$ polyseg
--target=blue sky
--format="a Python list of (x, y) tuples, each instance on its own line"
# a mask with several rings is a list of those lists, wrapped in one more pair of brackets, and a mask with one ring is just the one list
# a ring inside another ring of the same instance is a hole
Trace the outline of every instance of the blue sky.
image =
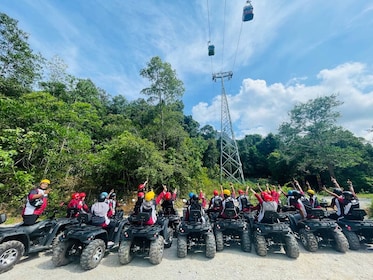
[[(281, 123), (288, 120), (288, 113), (295, 105), (317, 97), (336, 93), (343, 104), (338, 109), (342, 115), (338, 124), (369, 141), (373, 140), (373, 133), (367, 132), (373, 125), (373, 1), (337, 0), (253, 0), (254, 21), (242, 23), (241, 16), (245, 0), (28, 0), (1, 0), (0, 11), (19, 21), (18, 26), (29, 35), (31, 48), (49, 60), (58, 55), (68, 66), (68, 73), (80, 78), (88, 78), (111, 95), (123, 94), (130, 101), (143, 96), (139, 92), (150, 84), (138, 74), (154, 56), (159, 56), (163, 61), (171, 64), (179, 79), (183, 81), (186, 90), (183, 97), (185, 115), (190, 115), (202, 125), (210, 124), (220, 131), (221, 83), (212, 81), (212, 72), (233, 71), (232, 79), (224, 82), (236, 138), (240, 140), (244, 135), (258, 133), (264, 136), (270, 132), (275, 133)], [(215, 46), (216, 56), (208, 57), (207, 46), (209, 39)]]

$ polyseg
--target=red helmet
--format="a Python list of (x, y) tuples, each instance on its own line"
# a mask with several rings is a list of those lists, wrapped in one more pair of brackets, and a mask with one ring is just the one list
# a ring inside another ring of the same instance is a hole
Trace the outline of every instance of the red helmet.
[(273, 197), (267, 193), (265, 193), (263, 199), (265, 200), (263, 201), (270, 202), (268, 201), (273, 201)]
[(84, 192), (80, 192), (82, 193), (79, 193), (80, 198), (82, 198), (86, 197), (86, 193)]
[(164, 194), (164, 199), (166, 200), (170, 200), (171, 198), (171, 192), (166, 192), (165, 196)]
[(78, 193), (73, 193), (71, 196), (72, 199), (79, 199), (80, 198), (80, 194)]
[(220, 195), (219, 194), (218, 190), (214, 190), (213, 192), (214, 196)]
[(244, 191), (240, 189), (238, 192), (240, 195), (245, 193), (244, 192)]
[(144, 184), (140, 184), (138, 187), (138, 190), (143, 190), (145, 186)]
[(138, 196), (139, 198), (143, 198), (144, 196), (144, 192), (138, 192)]

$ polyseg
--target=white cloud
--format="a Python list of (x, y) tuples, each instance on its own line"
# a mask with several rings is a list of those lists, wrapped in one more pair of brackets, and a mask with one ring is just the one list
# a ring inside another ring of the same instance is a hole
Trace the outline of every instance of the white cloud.
[[(346, 63), (331, 69), (322, 69), (317, 76), (320, 83), (309, 86), (302, 84), (298, 81), (295, 85), (289, 84), (276, 83), (269, 85), (263, 80), (243, 79), (240, 91), (234, 95), (228, 95), (228, 101), (232, 121), (236, 130), (235, 134), (237, 138), (250, 134), (258, 133), (264, 136), (271, 132), (276, 133), (280, 124), (288, 120), (288, 112), (298, 103), (304, 103), (311, 99), (335, 93), (343, 104), (336, 109), (341, 112), (342, 116), (339, 120), (338, 124), (349, 130), (359, 137), (364, 137), (368, 140), (372, 140), (372, 134), (367, 131), (373, 124), (372, 114), (373, 108), (372, 74), (366, 71), (366, 65), (359, 63)], [(210, 105), (206, 103), (200, 103), (193, 107), (193, 118), (197, 120), (202, 126), (206, 124), (213, 123), (218, 130), (220, 130), (220, 97), (216, 96)]]

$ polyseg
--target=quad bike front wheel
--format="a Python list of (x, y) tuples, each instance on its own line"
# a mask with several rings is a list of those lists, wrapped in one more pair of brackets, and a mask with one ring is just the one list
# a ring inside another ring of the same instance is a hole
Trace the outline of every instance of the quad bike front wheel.
[(105, 254), (106, 246), (104, 241), (100, 239), (97, 239), (93, 240), (84, 248), (80, 259), (80, 263), (81, 267), (85, 270), (89, 270), (94, 268), (98, 266)]
[(24, 253), (24, 244), (19, 241), (18, 241), (12, 240), (14, 241), (9, 241), (5, 242), (0, 245), (0, 273), (6, 272), (7, 271), (13, 268), (15, 264), (17, 264)]

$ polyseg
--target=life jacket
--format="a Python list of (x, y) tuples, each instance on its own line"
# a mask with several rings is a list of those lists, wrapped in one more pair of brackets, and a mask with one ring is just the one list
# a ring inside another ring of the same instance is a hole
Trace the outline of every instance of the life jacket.
[(215, 196), (213, 199), (213, 209), (217, 210), (221, 208), (222, 206), (222, 198), (219, 196)]
[(263, 203), (261, 204), (258, 216), (258, 222), (261, 222), (264, 216), (264, 213), (267, 211), (272, 211), (276, 212), (278, 204), (274, 201), (263, 201)]
[(247, 196), (243, 195), (238, 197), (238, 200), (240, 204), (240, 211), (244, 211), (248, 209), (249, 209), (251, 204), (250, 204)]

